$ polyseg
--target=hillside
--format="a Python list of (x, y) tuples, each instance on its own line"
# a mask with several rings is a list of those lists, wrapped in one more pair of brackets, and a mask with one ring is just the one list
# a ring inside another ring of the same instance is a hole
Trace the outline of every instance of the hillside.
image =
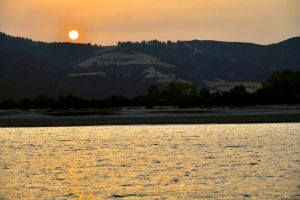
[(276, 44), (266, 45), (211, 41), (200, 41), (196, 40), (190, 41), (167, 42), (153, 41), (136, 43), (130, 42), (123, 42), (115, 46), (105, 47), (88, 44), (60, 43), (52, 43), (38, 42), (23, 38), (10, 36), (0, 32), (0, 100), (30, 98), (40, 94), (46, 94), (53, 97), (71, 94), (87, 98), (102, 98), (112, 95), (135, 96), (145, 94), (148, 87), (152, 84), (164, 85), (173, 82), (187, 82), (213, 90), (225, 91), (235, 85), (244, 84), (248, 91), (255, 91), (266, 78), (276, 69), (300, 69), (300, 38), (293, 38)]

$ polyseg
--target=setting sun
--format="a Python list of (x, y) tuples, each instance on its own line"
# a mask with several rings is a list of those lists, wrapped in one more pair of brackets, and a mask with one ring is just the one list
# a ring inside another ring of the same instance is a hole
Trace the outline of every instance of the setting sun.
[(79, 36), (79, 35), (78, 31), (74, 30), (71, 30), (69, 33), (69, 38), (72, 40), (77, 40)]

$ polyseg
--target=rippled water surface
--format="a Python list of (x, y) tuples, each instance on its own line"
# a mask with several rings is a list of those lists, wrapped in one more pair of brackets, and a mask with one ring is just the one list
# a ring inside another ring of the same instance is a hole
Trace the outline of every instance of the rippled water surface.
[(263, 124), (241, 125), (189, 125), (147, 126), (118, 126), (84, 127), (42, 128), (6, 128), (0, 129), (0, 199), (172, 199), (225, 198), (234, 199), (255, 198), (280, 199), (285, 198), (300, 199), (300, 124)]

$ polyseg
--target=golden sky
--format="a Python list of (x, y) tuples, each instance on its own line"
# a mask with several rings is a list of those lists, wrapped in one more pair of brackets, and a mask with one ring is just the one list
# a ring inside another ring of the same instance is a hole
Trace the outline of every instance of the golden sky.
[(209, 39), (229, 41), (239, 41), (252, 42), (264, 44), (277, 42), (292, 37), (300, 35), (300, 0), (0, 0), (0, 31), (13, 35), (24, 36), (35, 40), (50, 41), (68, 41), (67, 32), (71, 29), (79, 29), (80, 37), (79, 42), (88, 42), (111, 46), (119, 41), (135, 41), (156, 39), (163, 40), (176, 40)]

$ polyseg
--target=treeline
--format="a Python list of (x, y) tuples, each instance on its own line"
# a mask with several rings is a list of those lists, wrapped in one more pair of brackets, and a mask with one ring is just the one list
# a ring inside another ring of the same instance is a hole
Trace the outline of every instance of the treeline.
[(300, 71), (283, 70), (273, 72), (272, 74), (263, 85), (263, 87), (254, 93), (248, 93), (243, 85), (236, 86), (227, 92), (222, 92), (212, 93), (205, 88), (198, 90), (195, 86), (185, 83), (172, 83), (166, 88), (158, 89), (157, 86), (151, 86), (148, 93), (145, 104), (146, 107), (151, 108), (155, 106), (172, 106), (184, 108), (189, 107), (216, 106), (244, 106), (261, 105), (284, 104), (300, 104)]
[(205, 88), (199, 89), (195, 86), (187, 83), (177, 82), (171, 83), (165, 87), (160, 87), (153, 85), (150, 87), (146, 96), (141, 96), (131, 99), (119, 96), (112, 96), (106, 99), (98, 100), (89, 100), (76, 97), (70, 95), (57, 98), (52, 98), (45, 95), (40, 95), (33, 99), (24, 99), (20, 101), (6, 101), (0, 103), (0, 109), (39, 109), (44, 108), (67, 109), (100, 108), (108, 108), (132, 106), (143, 106), (147, 108), (152, 108), (156, 106), (172, 106), (181, 108), (196, 107), (223, 106), (243, 106), (260, 105), (283, 104), (300, 104), (300, 71), (282, 70), (284, 71), (275, 71), (263, 85), (263, 87), (254, 93), (248, 93), (243, 85), (236, 86), (227, 92), (222, 92), (212, 93)]

